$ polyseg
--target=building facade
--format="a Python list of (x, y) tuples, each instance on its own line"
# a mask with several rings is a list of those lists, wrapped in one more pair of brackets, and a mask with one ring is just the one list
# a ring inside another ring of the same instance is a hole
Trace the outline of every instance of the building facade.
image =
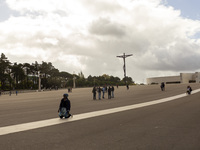
[(159, 84), (163, 82), (167, 84), (185, 83), (200, 83), (200, 72), (196, 72), (194, 73), (180, 73), (180, 75), (178, 76), (173, 76), (159, 77), (147, 78), (146, 81), (147, 84)]

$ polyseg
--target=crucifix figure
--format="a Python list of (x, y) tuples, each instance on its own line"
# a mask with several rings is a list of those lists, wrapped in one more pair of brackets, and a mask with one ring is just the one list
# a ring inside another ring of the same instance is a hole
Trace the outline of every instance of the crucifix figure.
[(125, 55), (125, 53), (122, 53), (124, 54), (116, 57), (123, 58), (124, 64), (123, 68), (124, 72), (125, 83), (127, 84), (126, 75), (126, 69), (125, 58), (133, 55), (134, 54)]

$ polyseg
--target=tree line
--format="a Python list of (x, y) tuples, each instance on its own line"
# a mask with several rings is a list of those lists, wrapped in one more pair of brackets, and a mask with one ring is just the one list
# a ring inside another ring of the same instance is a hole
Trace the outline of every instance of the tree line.
[(11, 63), (6, 56), (2, 52), (0, 59), (0, 90), (29, 89), (38, 89), (39, 75), (41, 78), (41, 86), (43, 89), (62, 88), (73, 87), (73, 79), (75, 79), (76, 87), (90, 87), (94, 86), (113, 85), (119, 85), (132, 84), (133, 82), (131, 77), (126, 77), (127, 83), (125, 83), (125, 79), (123, 77), (122, 81), (119, 77), (110, 76), (106, 74), (104, 74), (101, 76), (93, 76), (89, 75), (86, 79), (81, 71), (78, 75), (62, 71), (61, 72), (56, 68), (53, 66), (51, 62), (46, 62), (42, 61), (40, 65), (36, 60), (35, 63), (30, 64), (28, 63), (23, 63), (23, 64), (15, 62), (16, 63)]

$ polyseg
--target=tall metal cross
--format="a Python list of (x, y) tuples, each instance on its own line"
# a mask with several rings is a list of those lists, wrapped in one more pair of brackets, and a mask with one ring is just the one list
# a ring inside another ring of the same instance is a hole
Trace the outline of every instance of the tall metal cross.
[(126, 75), (126, 69), (125, 58), (133, 55), (134, 54), (125, 55), (125, 53), (122, 53), (124, 54), (116, 57), (123, 58), (124, 64), (123, 68), (124, 72), (125, 83), (127, 84)]

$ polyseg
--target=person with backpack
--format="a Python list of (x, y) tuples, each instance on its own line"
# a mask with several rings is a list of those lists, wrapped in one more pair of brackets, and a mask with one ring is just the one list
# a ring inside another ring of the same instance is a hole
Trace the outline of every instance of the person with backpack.
[(68, 118), (71, 116), (70, 111), (71, 107), (71, 103), (69, 99), (68, 98), (68, 94), (64, 94), (62, 99), (61, 100), (58, 111), (59, 112), (59, 116), (62, 120), (63, 117)]

